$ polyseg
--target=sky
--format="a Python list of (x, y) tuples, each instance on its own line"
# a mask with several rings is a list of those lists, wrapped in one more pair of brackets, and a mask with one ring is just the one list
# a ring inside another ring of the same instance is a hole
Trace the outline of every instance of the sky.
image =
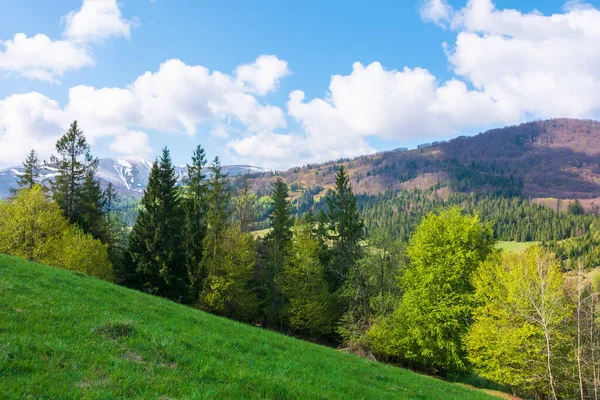
[(219, 156), (223, 164), (246, 164), (279, 169), (396, 148), (476, 133), (492, 128), (552, 117), (600, 118), (600, 6), (598, 2), (539, 0), (432, 0), (316, 1), (102, 0), (3, 0), (0, 9), (0, 168), (20, 164), (32, 147), (45, 159), (51, 155), (56, 141), (76, 119), (98, 157), (138, 156), (153, 158), (167, 145), (176, 164), (186, 164), (198, 143), (204, 147), (209, 157)]

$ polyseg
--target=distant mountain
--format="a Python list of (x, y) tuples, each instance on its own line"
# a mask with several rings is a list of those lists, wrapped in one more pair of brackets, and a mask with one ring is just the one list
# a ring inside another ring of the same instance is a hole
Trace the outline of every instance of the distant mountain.
[[(105, 186), (110, 182), (114, 185), (119, 194), (130, 197), (141, 197), (147, 184), (153, 161), (138, 157), (119, 157), (115, 158), (104, 158), (99, 160), (99, 165), (96, 176), (100, 180), (102, 185)], [(7, 197), (10, 193), (10, 188), (17, 187), (18, 176), (23, 173), (23, 168), (20, 166), (0, 170), (0, 197)], [(253, 173), (266, 172), (271, 170), (248, 165), (224, 165), (223, 170), (233, 177), (247, 173)], [(57, 171), (47, 167), (42, 170), (42, 180), (49, 181), (53, 179)], [(187, 167), (176, 167), (176, 173), (180, 183), (187, 174)]]
[[(333, 185), (337, 168), (343, 164), (349, 173), (355, 193), (376, 194), (391, 190), (438, 187), (438, 193), (442, 195), (451, 191), (478, 192), (482, 191), (503, 196), (520, 195), (551, 206), (557, 205), (557, 199), (580, 199), (586, 208), (600, 205), (600, 122), (588, 120), (564, 119), (543, 120), (488, 131), (472, 137), (459, 137), (449, 141), (425, 144), (414, 150), (399, 149), (356, 158), (294, 168), (281, 174), (291, 187), (293, 198), (304, 198), (308, 195), (318, 199)], [(255, 191), (264, 192), (275, 179), (275, 175), (268, 173), (256, 178), (253, 185)]]

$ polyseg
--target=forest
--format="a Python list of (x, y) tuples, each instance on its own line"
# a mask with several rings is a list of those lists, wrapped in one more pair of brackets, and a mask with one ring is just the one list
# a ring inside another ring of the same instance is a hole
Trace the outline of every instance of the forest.
[[(183, 186), (178, 186), (169, 150), (165, 147), (153, 166), (141, 204), (121, 204), (111, 185), (103, 189), (95, 176), (98, 161), (76, 121), (56, 144), (56, 154), (44, 162), (57, 170), (56, 178), (46, 186), (38, 181), (41, 162), (33, 149), (24, 163), (25, 172), (11, 198), (0, 203), (0, 253), (84, 273), (215, 314), (448, 379), (471, 374), (493, 382), (513, 394), (526, 398), (567, 398), (598, 399), (600, 380), (600, 298), (600, 276), (594, 268), (598, 265), (598, 216), (585, 213), (577, 201), (562, 212), (536, 205), (509, 192), (495, 193), (455, 192), (443, 196), (438, 187), (355, 196), (345, 166), (336, 164), (335, 184), (318, 203), (309, 195), (291, 202), (287, 183), (279, 176), (266, 193), (253, 193), (248, 176), (232, 182), (222, 170), (218, 156), (209, 163), (202, 145), (195, 148), (188, 165), (188, 176)], [(508, 252), (497, 249), (497, 241), (539, 242), (523, 252)], [(126, 222), (122, 217), (135, 210), (135, 217)], [(252, 231), (259, 227), (267, 228), (261, 236)]]

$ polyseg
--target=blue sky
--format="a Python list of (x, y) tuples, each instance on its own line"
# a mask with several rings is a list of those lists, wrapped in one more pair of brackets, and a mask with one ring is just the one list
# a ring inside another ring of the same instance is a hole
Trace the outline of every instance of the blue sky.
[[(93, 144), (94, 152), (101, 157), (128, 154), (152, 157), (164, 144), (170, 146), (175, 163), (186, 163), (195, 144), (201, 143), (211, 157), (217, 155), (226, 163), (247, 163), (278, 168), (311, 162), (439, 140), (532, 119), (564, 116), (598, 118), (598, 95), (592, 93), (600, 81), (600, 55), (596, 47), (600, 17), (597, 2), (529, 1), (508, 0), (329, 2), (146, 0), (5, 0), (0, 17), (0, 166), (11, 165), (32, 146), (47, 157), (52, 143), (72, 118), (77, 118)], [(49, 39), (31, 52), (24, 41), (17, 45), (16, 33), (30, 39), (41, 33)], [(208, 84), (195, 65), (226, 75), (226, 88), (212, 75)], [(72, 87), (89, 87), (85, 102), (71, 92)], [(248, 66), (250, 75), (243, 79), (235, 71), (240, 64)], [(148, 71), (152, 76), (134, 89), (131, 85)], [(179, 64), (160, 70), (166, 60), (179, 60)], [(49, 50), (53, 44), (68, 46), (67, 50)], [(256, 60), (260, 55), (271, 56), (264, 64)], [(101, 96), (101, 88), (119, 89)], [(262, 90), (255, 86), (259, 80), (265, 84)]]

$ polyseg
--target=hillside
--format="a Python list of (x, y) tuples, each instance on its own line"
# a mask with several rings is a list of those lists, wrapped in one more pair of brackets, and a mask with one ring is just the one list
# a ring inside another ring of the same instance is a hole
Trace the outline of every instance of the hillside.
[(186, 398), (406, 398), (483, 399), (492, 397), (486, 393), (413, 373), (409, 371), (359, 358), (351, 355), (210, 315), (178, 304), (81, 275), (0, 255), (0, 397), (5, 398)]
[[(138, 198), (142, 196), (143, 192), (147, 185), (153, 161), (139, 157), (118, 157), (116, 158), (104, 158), (100, 159), (96, 176), (100, 181), (102, 186), (106, 186), (109, 182), (113, 184), (118, 193), (126, 197)], [(22, 165), (10, 168), (0, 170), (0, 198), (9, 196), (11, 188), (17, 187), (18, 178), (23, 172)], [(233, 177), (246, 173), (250, 173), (265, 172), (270, 170), (262, 168), (246, 165), (224, 165), (223, 170)], [(41, 179), (46, 182), (53, 180), (57, 172), (51, 168), (45, 167), (40, 171)], [(185, 166), (176, 167), (176, 173), (180, 183), (187, 174), (187, 170)]]
[[(350, 160), (293, 168), (283, 173), (285, 179), (291, 186), (297, 198), (309, 188), (317, 200), (333, 185), (335, 172), (339, 165), (343, 164), (349, 172), (355, 193), (375, 194), (390, 190), (417, 188), (423, 189), (436, 185), (440, 185), (442, 195), (448, 191), (483, 191), (506, 195), (520, 195), (549, 206), (556, 206), (556, 199), (581, 199), (587, 210), (600, 203), (600, 122), (587, 120), (556, 119), (544, 121), (537, 121), (488, 131), (472, 137), (460, 137), (447, 142), (426, 144), (417, 149), (408, 151), (402, 149), (360, 157)], [(261, 191), (268, 187), (275, 177), (267, 172), (254, 182), (254, 190)]]

